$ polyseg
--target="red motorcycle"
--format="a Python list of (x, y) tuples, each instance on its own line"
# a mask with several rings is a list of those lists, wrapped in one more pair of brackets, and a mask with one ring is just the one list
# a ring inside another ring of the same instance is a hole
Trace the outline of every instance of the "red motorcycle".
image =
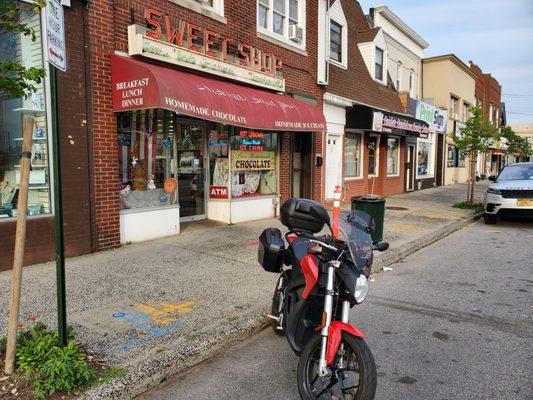
[(370, 400), (374, 398), (377, 381), (376, 368), (373, 356), (365, 341), (364, 332), (349, 323), (350, 309), (364, 301), (369, 291), (368, 279), (371, 270), (374, 250), (385, 251), (389, 243), (381, 242), (373, 246), (370, 233), (373, 228), (373, 219), (367, 214), (358, 210), (340, 217), (339, 229), (343, 238), (336, 238), (331, 234), (317, 235), (326, 226), (331, 230), (329, 214), (321, 204), (310, 200), (295, 198), (283, 203), (280, 212), (280, 220), (288, 229), (284, 240), (279, 229), (269, 227), (260, 235), (258, 255), (259, 262), (266, 271), (280, 274), (273, 298), (271, 318), (274, 331), (280, 335), (285, 335), (293, 351), (300, 356), (297, 373), (299, 393), (302, 399), (317, 399)]

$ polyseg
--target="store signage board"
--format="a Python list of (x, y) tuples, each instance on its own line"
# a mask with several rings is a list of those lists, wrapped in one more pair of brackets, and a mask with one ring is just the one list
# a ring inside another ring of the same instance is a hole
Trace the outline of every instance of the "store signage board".
[(261, 71), (218, 59), (214, 57), (160, 40), (149, 37), (146, 29), (138, 25), (130, 25), (128, 28), (128, 48), (130, 56), (140, 56), (202, 72), (240, 82), (281, 92), (285, 92), (285, 79), (281, 77), (265, 73)]
[(373, 111), (372, 130), (378, 132), (392, 132), (391, 128), (406, 130), (416, 132), (422, 134), (426, 134), (429, 132), (429, 128), (421, 122), (421, 123), (414, 122), (391, 114), (387, 114), (379, 111)]
[(66, 71), (67, 67), (66, 52), (64, 21), (64, 11), (61, 3), (57, 0), (48, 0), (46, 8), (46, 30), (48, 54), (48, 59), (51, 64), (62, 71)]
[(212, 185), (211, 187), (210, 185), (210, 198), (215, 199), (229, 199), (228, 188), (227, 186), (216, 186)]
[(437, 132), (443, 134), (446, 132), (447, 118), (447, 111), (443, 110), (421, 101), (417, 101), (416, 107), (416, 111), (415, 118), (428, 123), (430, 132)]
[(276, 165), (275, 160), (275, 154), (273, 151), (255, 152), (235, 150), (231, 154), (231, 162), (233, 170), (252, 170), (256, 171), (265, 170), (271, 170), (275, 169)]

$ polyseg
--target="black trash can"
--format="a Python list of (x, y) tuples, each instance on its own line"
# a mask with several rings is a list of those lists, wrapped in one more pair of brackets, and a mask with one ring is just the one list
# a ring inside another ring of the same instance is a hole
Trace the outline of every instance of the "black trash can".
[(360, 210), (370, 215), (374, 220), (375, 224), (375, 228), (371, 234), (374, 245), (375, 244), (383, 240), (384, 217), (385, 211), (385, 200), (382, 196), (368, 195), (361, 196), (356, 196), (351, 198), (351, 210)]

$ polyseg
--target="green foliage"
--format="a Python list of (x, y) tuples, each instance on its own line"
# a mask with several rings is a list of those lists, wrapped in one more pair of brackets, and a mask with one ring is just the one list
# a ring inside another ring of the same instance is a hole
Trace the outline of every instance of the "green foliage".
[[(37, 90), (37, 85), (41, 83), (45, 76), (45, 69), (36, 67), (26, 68), (18, 63), (13, 61), (4, 61), (0, 63), (0, 93), (12, 97), (23, 97)], [(20, 16), (26, 13), (31, 13), (40, 12), (41, 8), (46, 6), (45, 0), (37, 0), (33, 3), (27, 3), (19, 1), (9, 0), (0, 0), (0, 31), (17, 32), (23, 35), (30, 37), (32, 41), (36, 41), (36, 35), (34, 29), (24, 22)]]
[(498, 140), (498, 135), (497, 131), (485, 117), (483, 111), (480, 107), (473, 107), (469, 110), (473, 115), (466, 121), (466, 125), (458, 136), (454, 131), (451, 136), (458, 148), (464, 150), (471, 159), (476, 159), (479, 153), (484, 153), (489, 151), (494, 141)]
[(474, 210), (479, 213), (484, 211), (484, 207), (482, 203), (480, 202), (475, 202), (471, 203), (465, 202), (454, 203), (453, 206), (454, 208), (467, 209)]
[(110, 366), (109, 368), (105, 369), (99, 379), (99, 383), (105, 384), (112, 380), (112, 379), (119, 378), (125, 376), (127, 371), (123, 368), (118, 366)]
[(504, 126), (501, 131), (501, 137), (505, 139), (505, 143), (507, 148), (503, 151), (507, 154), (514, 155), (518, 155), (529, 156), (533, 155), (533, 149), (527, 138), (516, 135), (514, 131), (508, 126)]
[(25, 378), (33, 382), (34, 388), (34, 395), (38, 398), (43, 398), (58, 391), (70, 392), (83, 386), (93, 380), (94, 374), (87, 363), (85, 353), (74, 341), (74, 333), (71, 327), (69, 330), (67, 346), (63, 347), (59, 345), (57, 332), (49, 332), (43, 323), (38, 323), (28, 330), (21, 330), (17, 336), (16, 364), (19, 371), (23, 373)]

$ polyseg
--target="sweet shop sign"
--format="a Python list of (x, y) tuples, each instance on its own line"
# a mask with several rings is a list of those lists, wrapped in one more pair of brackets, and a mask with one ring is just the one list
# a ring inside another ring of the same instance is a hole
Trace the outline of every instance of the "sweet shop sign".
[(148, 8), (145, 12), (146, 28), (139, 25), (129, 25), (128, 30), (128, 51), (131, 56), (141, 56), (176, 65), (245, 83), (274, 90), (285, 91), (285, 79), (279, 75), (283, 65), (282, 59), (270, 52), (265, 51), (244, 42), (238, 42), (227, 36), (205, 27), (180, 19), (176, 23), (172, 23), (170, 17), (153, 8)]

